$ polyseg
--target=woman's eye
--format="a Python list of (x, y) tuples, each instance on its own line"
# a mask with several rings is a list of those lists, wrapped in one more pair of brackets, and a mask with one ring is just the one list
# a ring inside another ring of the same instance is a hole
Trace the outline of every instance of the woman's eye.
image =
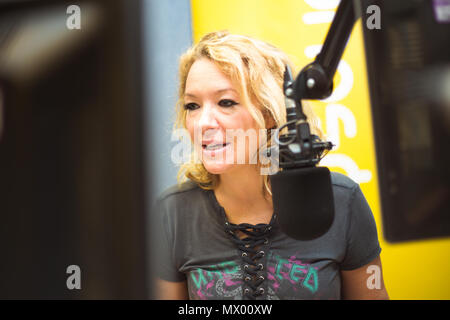
[(231, 107), (238, 104), (238, 103), (232, 100), (228, 99), (223, 99), (219, 101), (219, 105), (223, 107)]
[(188, 103), (184, 105), (184, 109), (187, 110), (194, 110), (198, 108), (198, 105), (194, 103)]

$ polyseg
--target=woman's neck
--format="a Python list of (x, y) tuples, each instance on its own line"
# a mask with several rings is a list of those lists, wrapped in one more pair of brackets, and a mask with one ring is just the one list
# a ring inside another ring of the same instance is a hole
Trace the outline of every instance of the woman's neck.
[(263, 192), (263, 177), (256, 168), (255, 166), (243, 165), (230, 172), (226, 173), (220, 175), (218, 187), (214, 191), (217, 199), (226, 212), (228, 220), (233, 223), (242, 223), (244, 222), (253, 224), (262, 223), (269, 223), (273, 212), (272, 200), (270, 196), (265, 196)]

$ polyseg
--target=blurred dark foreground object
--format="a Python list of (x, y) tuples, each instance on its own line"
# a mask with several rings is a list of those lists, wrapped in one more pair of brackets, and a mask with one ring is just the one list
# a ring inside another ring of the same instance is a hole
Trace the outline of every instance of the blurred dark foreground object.
[[(70, 30), (65, 23), (70, 16), (65, 10), (74, 2), (58, 1), (0, 1), (0, 286), (0, 299), (127, 299), (146, 298), (148, 294), (146, 270), (148, 251), (145, 245), (146, 212), (143, 153), (140, 29), (140, 1), (109, 0), (105, 1), (76, 1), (81, 10), (81, 30)], [(73, 272), (67, 273), (67, 268), (72, 265), (79, 266), (81, 289), (69, 289), (66, 282)]]
[(363, 17), (367, 17), (364, 9), (371, 5), (377, 5), (380, 9), (381, 29), (369, 29), (363, 24), (372, 108), (383, 222), (383, 235), (388, 241), (395, 242), (450, 236), (450, 41), (450, 0), (362, 0)]

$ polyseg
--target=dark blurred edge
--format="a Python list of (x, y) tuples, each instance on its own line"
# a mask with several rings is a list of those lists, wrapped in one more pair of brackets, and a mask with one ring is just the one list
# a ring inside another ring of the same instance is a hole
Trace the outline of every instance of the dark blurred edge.
[[(4, 92), (4, 123), (3, 134), (0, 138), (0, 299), (143, 299), (148, 297), (147, 265), (148, 249), (146, 245), (147, 208), (145, 197), (151, 187), (145, 183), (146, 172), (143, 128), (144, 124), (141, 35), (141, 1), (109, 0), (102, 1), (0, 1), (0, 18), (17, 13), (19, 17), (24, 10), (35, 10), (54, 5), (63, 9), (72, 4), (80, 5), (83, 15), (83, 4), (94, 3), (101, 9), (103, 18), (102, 27), (91, 41), (35, 82), (25, 85), (0, 78), (0, 85)], [(66, 268), (73, 264), (81, 267), (81, 290), (68, 290)]]
[(368, 74), (377, 162), (377, 166), (382, 215), (383, 236), (388, 241), (394, 243), (444, 237), (450, 237), (450, 152), (448, 148), (450, 144), (450, 104), (444, 80), (450, 78), (450, 23), (438, 22), (433, 14), (433, 0), (361, 0), (362, 17), (368, 17), (364, 9), (371, 5), (378, 5), (381, 13), (381, 29), (367, 29), (363, 19), (363, 31)]

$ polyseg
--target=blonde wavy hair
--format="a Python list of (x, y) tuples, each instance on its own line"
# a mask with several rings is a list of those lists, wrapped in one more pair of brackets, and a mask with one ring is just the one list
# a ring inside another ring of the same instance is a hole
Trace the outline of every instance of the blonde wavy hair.
[[(286, 110), (283, 89), (283, 78), (286, 64), (293, 70), (297, 70), (287, 55), (276, 47), (263, 41), (246, 36), (231, 34), (226, 31), (207, 33), (200, 41), (181, 56), (179, 64), (179, 79), (178, 100), (176, 106), (176, 117), (173, 130), (186, 129), (186, 111), (184, 107), (184, 99), (187, 76), (192, 65), (199, 59), (206, 58), (214, 62), (219, 69), (234, 82), (244, 104), (261, 129), (273, 129), (281, 127), (286, 121)], [(181, 164), (176, 180), (181, 184), (189, 179), (195, 182), (203, 189), (215, 189), (219, 182), (219, 175), (209, 173), (202, 164), (194, 160), (196, 156), (190, 156), (191, 161)], [(312, 133), (322, 138), (322, 134), (317, 124), (317, 117), (313, 114), (312, 109), (308, 104), (303, 103), (304, 111), (308, 118)], [(263, 195), (267, 193), (271, 195), (270, 180), (268, 175), (263, 175)], [(268, 130), (266, 147), (270, 147), (272, 130)]]

